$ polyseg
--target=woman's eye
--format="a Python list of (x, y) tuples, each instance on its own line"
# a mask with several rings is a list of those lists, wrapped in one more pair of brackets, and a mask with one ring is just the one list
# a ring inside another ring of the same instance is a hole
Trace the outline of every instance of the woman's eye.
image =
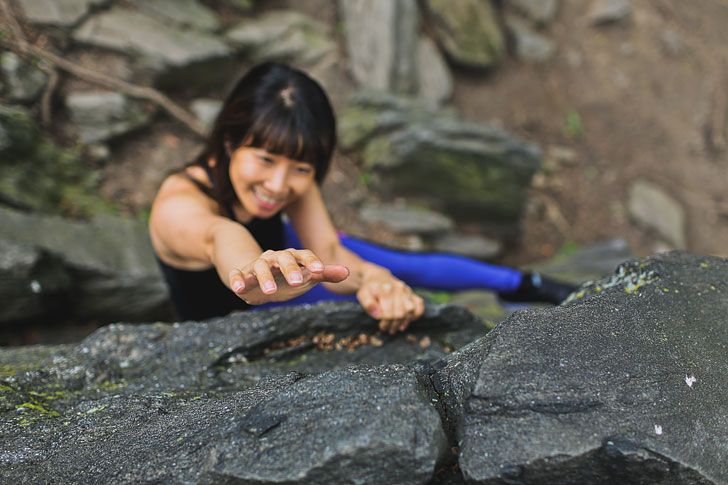
[(309, 166), (305, 165), (307, 166), (299, 166), (296, 168), (297, 172), (304, 174), (309, 174), (313, 172), (313, 168)]
[(267, 164), (273, 164), (274, 162), (272, 158), (264, 156), (258, 156), (259, 160)]

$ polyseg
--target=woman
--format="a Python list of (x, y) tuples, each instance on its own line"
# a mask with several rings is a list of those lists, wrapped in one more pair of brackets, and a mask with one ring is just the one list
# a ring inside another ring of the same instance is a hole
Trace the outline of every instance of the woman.
[(252, 306), (319, 301), (353, 294), (372, 317), (380, 320), (380, 328), (391, 333), (403, 330), (423, 314), (423, 300), (413, 292), (410, 285), (439, 289), (490, 288), (519, 301), (561, 301), (572, 287), (555, 284), (539, 285), (537, 280), (516, 270), (494, 266), (455, 256), (398, 253), (337, 234), (322, 200), (319, 187), (327, 172), (336, 142), (336, 122), (330, 103), (322, 88), (303, 72), (279, 64), (267, 63), (253, 68), (239, 81), (226, 100), (201, 153), (191, 164), (164, 180), (151, 210), (150, 227), (151, 241), (181, 319), (203, 319)]

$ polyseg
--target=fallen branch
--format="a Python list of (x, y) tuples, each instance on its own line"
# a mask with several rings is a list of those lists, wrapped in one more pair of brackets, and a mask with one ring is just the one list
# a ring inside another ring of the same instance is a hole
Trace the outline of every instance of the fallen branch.
[(25, 39), (16, 20), (13, 16), (6, 0), (0, 0), (0, 5), (3, 11), (3, 20), (9, 27), (9, 36), (0, 36), (0, 42), (21, 56), (41, 59), (54, 68), (64, 71), (78, 78), (106, 88), (124, 93), (132, 97), (149, 101), (159, 106), (172, 116), (183, 123), (191, 130), (199, 136), (204, 137), (207, 131), (205, 127), (199, 120), (154, 88), (136, 85), (81, 66), (32, 44)]

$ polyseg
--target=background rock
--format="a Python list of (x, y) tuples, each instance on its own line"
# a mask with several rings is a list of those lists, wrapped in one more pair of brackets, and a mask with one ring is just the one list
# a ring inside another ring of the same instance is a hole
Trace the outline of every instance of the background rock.
[(642, 180), (638, 180), (631, 185), (629, 194), (628, 209), (630, 215), (638, 224), (656, 231), (667, 242), (675, 249), (683, 249), (687, 247), (685, 231), (685, 220), (684, 211), (680, 203), (655, 184)]
[(492, 67), (501, 62), (505, 55), (505, 40), (492, 3), (475, 0), (462, 0), (456, 3), (440, 0), (427, 0), (425, 4), (431, 16), (437, 39), (453, 62), (472, 68), (478, 68), (482, 69)]
[(0, 55), (0, 67), (7, 86), (2, 90), (8, 92), (8, 96), (12, 101), (21, 102), (28, 102), (36, 100), (41, 94), (48, 80), (48, 76), (42, 71), (24, 61), (14, 53), (10, 52), (5, 52)]
[(476, 220), (484, 225), (490, 222), (501, 230), (513, 229), (517, 225), (524, 199), (524, 192), (541, 160), (541, 154), (537, 147), (516, 139), (505, 132), (493, 126), (468, 122), (449, 112), (436, 111), (419, 101), (373, 93), (360, 93), (352, 98), (346, 111), (342, 112), (340, 124), (342, 146), (349, 149), (363, 145), (364, 162), (377, 176), (372, 188), (387, 197), (402, 196), (425, 201), (433, 208), (440, 208), (456, 220)]
[(346, 49), (351, 62), (351, 72), (358, 84), (365, 88), (407, 94), (411, 94), (416, 87), (415, 72), (417, 41), (420, 27), (419, 14), (415, 0), (343, 0), (338, 3), (346, 29)]
[(86, 15), (91, 8), (101, 5), (109, 0), (81, 0), (65, 1), (43, 0), (17, 0), (26, 18), (35, 23), (66, 27), (74, 25)]
[(227, 78), (231, 73), (229, 59), (233, 53), (231, 48), (216, 37), (203, 31), (189, 30), (182, 31), (134, 9), (116, 7), (110, 10), (91, 17), (73, 32), (73, 39), (77, 42), (124, 53), (133, 53), (138, 56), (144, 67), (154, 72), (157, 85), (166, 87), (179, 86), (180, 81), (187, 85), (207, 86)]
[(92, 144), (101, 142), (122, 134), (126, 134), (147, 124), (150, 117), (140, 106), (135, 104), (122, 94), (115, 92), (93, 91), (71, 92), (66, 98), (67, 107), (79, 138), (83, 143)]
[[(157, 318), (169, 318), (168, 298), (167, 289), (156, 267), (145, 224), (112, 216), (99, 216), (91, 222), (72, 222), (60, 217), (24, 213), (0, 207), (0, 224), (4, 229), (1, 240), (8, 244), (37, 248), (49, 254), (63, 266), (63, 271), (73, 281), (64, 302), (64, 310), (59, 316), (51, 312), (43, 314), (49, 319), (61, 317), (80, 321), (95, 320), (107, 323), (120, 320), (147, 321)], [(18, 313), (15, 319), (20, 320), (37, 317), (38, 307), (34, 305), (23, 305), (25, 314)], [(36, 278), (29, 274), (26, 287)], [(51, 285), (48, 290), (52, 293), (57, 285)]]
[(315, 19), (300, 13), (287, 11), (271, 11), (257, 18), (240, 23), (228, 30), (225, 35), (226, 39), (239, 50), (246, 53), (247, 57), (254, 62), (272, 61), (285, 62), (298, 61), (307, 65), (313, 64), (334, 51), (336, 47), (331, 34), (327, 25)]
[(512, 6), (528, 18), (538, 24), (548, 24), (554, 19), (558, 12), (559, 4), (559, 0), (510, 0), (506, 3)]

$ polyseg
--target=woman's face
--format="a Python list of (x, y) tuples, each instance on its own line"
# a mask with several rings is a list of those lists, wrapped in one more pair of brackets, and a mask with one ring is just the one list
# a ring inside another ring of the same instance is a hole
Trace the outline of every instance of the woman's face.
[(262, 149), (243, 146), (237, 149), (232, 153), (229, 167), (229, 175), (234, 190), (246, 213), (256, 218), (270, 218), (294, 200), (303, 195), (313, 185), (315, 171), (313, 166), (309, 163), (291, 159), (281, 155), (272, 154)]

